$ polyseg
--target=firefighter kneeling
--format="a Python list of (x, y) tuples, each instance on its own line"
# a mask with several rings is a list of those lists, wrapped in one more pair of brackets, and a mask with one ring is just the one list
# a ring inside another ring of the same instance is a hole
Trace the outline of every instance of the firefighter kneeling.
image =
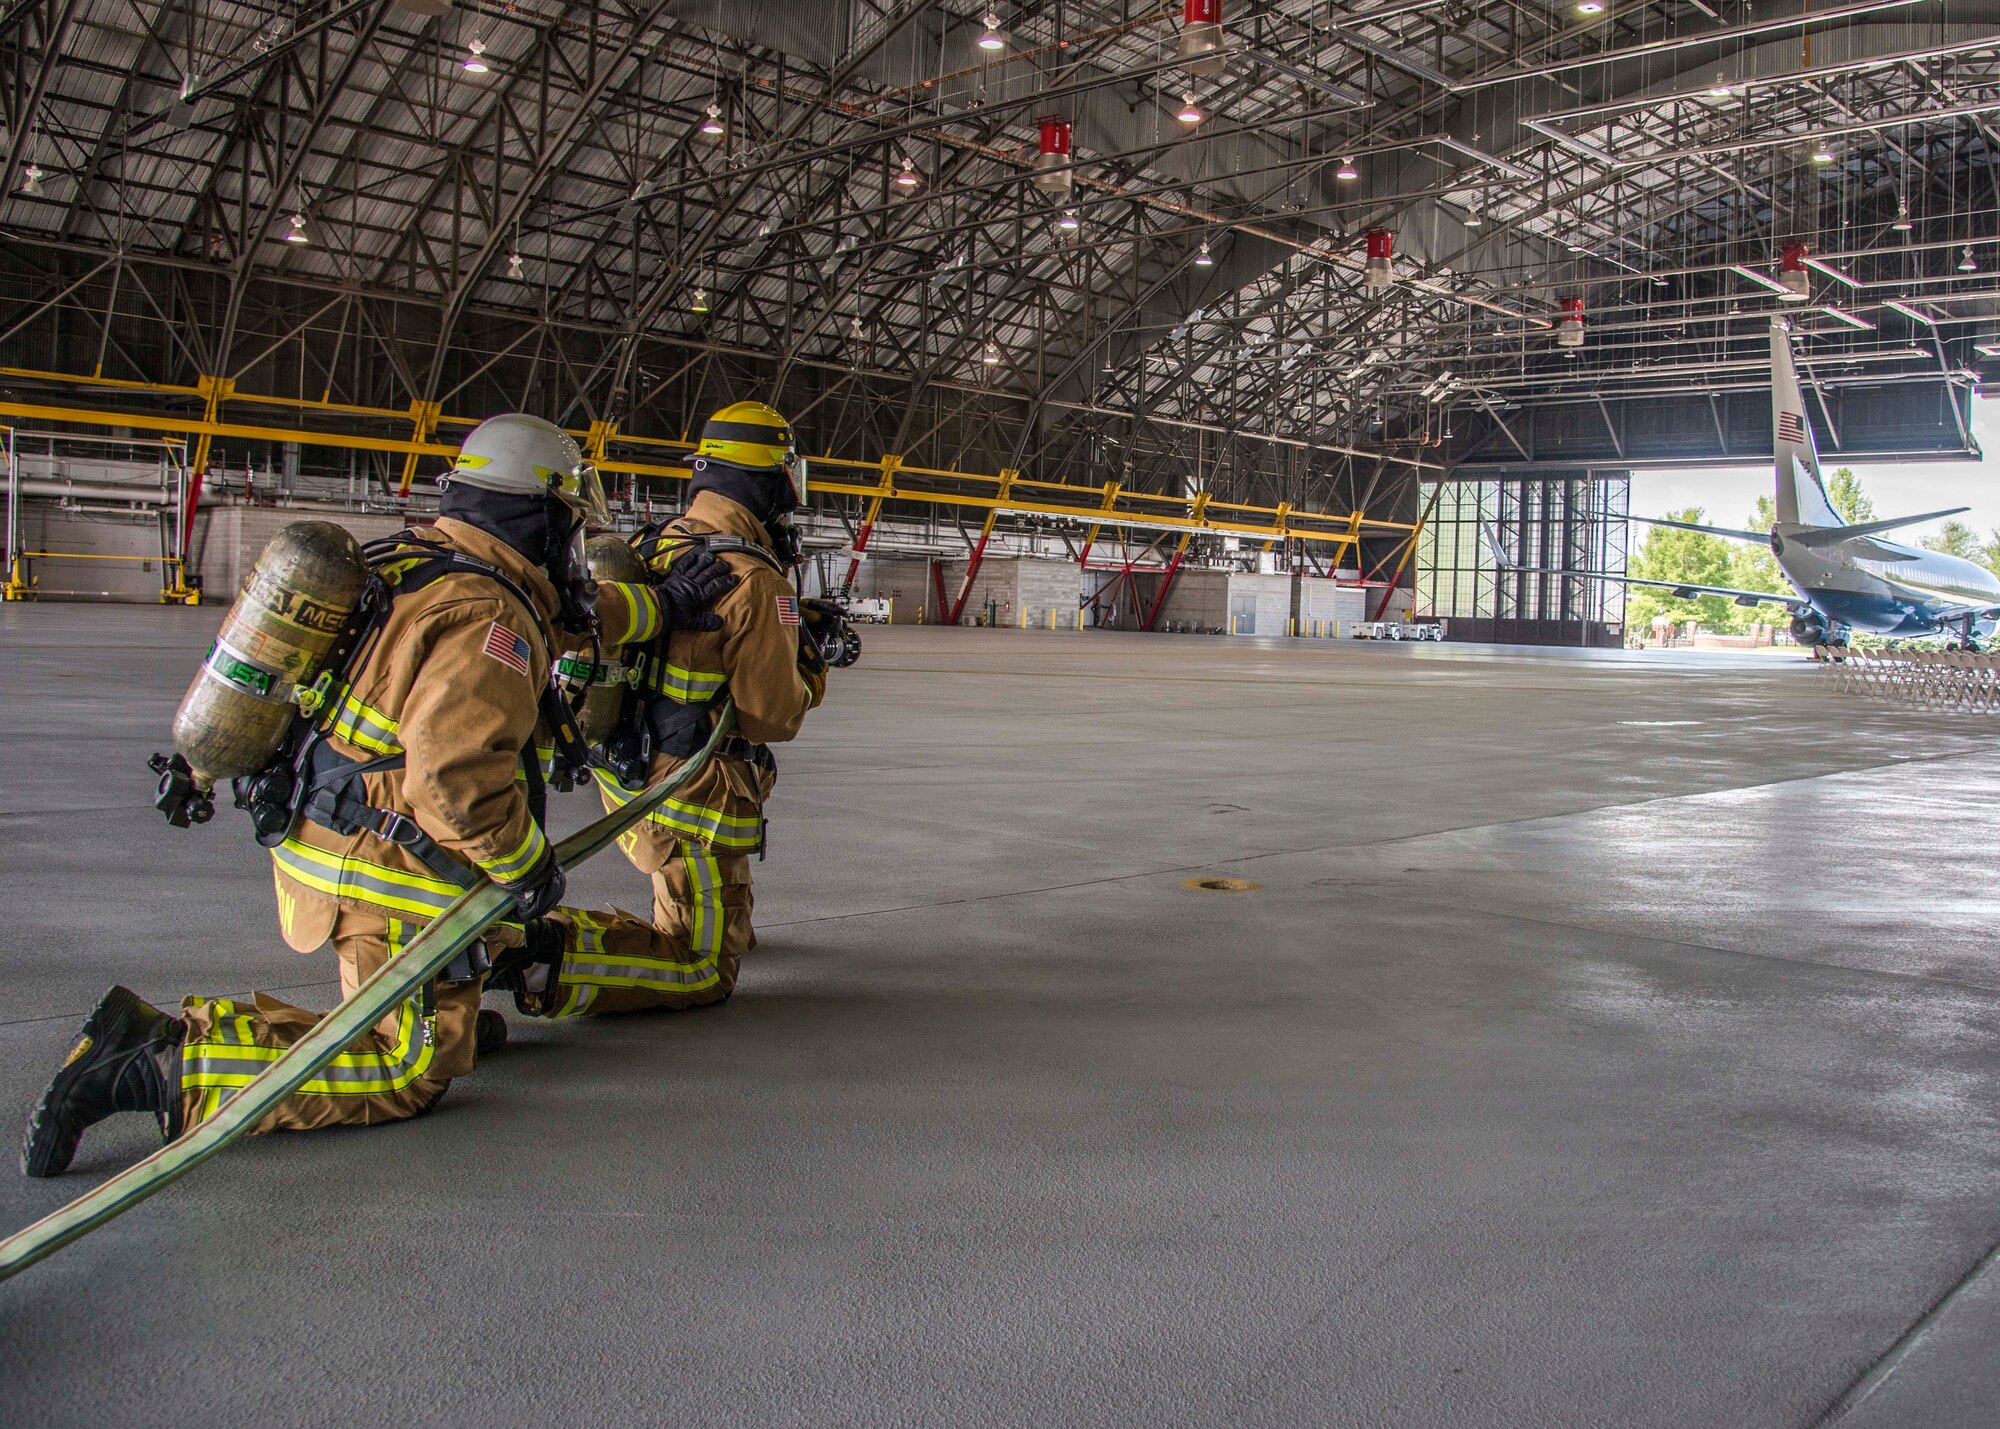
[[(278, 908), (286, 942), (305, 953), (332, 941), (348, 996), (481, 874), (514, 892), (519, 920), (494, 925), (479, 948), (344, 1052), (263, 1120), (258, 1131), (386, 1122), (426, 1112), (505, 1024), (478, 1008), (486, 959), (570, 928), (652, 934), (640, 919), (577, 910), (552, 921), (566, 884), (543, 828), (544, 732), (569, 716), (548, 694), (554, 623), (580, 635), (592, 621), (582, 535), (585, 523), (609, 524), (601, 486), (570, 436), (533, 416), (491, 418), (470, 434), (443, 486), (440, 519), (429, 533), (406, 532), (369, 553), (379, 598), (367, 626), (313, 711), (285, 736), (289, 759), (236, 786), (274, 860)], [(252, 1002), (190, 996), (176, 1018), (115, 987), (99, 1005), (29, 1121), (22, 1167), (32, 1177), (64, 1171), (86, 1127), (120, 1110), (151, 1113), (169, 1141), (210, 1113), (313, 1027), (321, 1016), (259, 993)], [(653, 587), (605, 587), (598, 594), (646, 629), (721, 627), (706, 607), (736, 579), (715, 562), (690, 562)], [(219, 641), (182, 712), (215, 681), (279, 704), (301, 674), (280, 644), (241, 652)], [(162, 784), (199, 782), (204, 771), (181, 759)], [(299, 630), (302, 603), (290, 594), (274, 607)]]
[(726, 693), (735, 704), (736, 728), (695, 781), (619, 840), (622, 851), (653, 882), (654, 920), (650, 927), (626, 916), (563, 911), (548, 921), (562, 927), (531, 930), (529, 946), (500, 959), (490, 986), (510, 988), (522, 1013), (551, 1017), (713, 1004), (731, 996), (740, 958), (754, 946), (749, 861), (764, 839), (763, 806), (775, 783), (776, 765), (767, 745), (791, 740), (823, 697), (826, 666), (814, 641), (801, 638), (801, 622), (823, 622), (829, 611), (799, 601), (786, 573), (799, 553), (792, 515), (806, 503), (807, 470), (786, 420), (764, 403), (744, 402), (725, 407), (706, 424), (694, 463), (687, 514), (643, 534), (638, 548), (660, 580), (718, 557), (737, 583), (711, 607), (717, 628), (678, 624), (631, 656), (640, 677), (619, 726), (605, 742), (597, 778), (607, 811), (677, 770), (709, 737), (713, 709)]

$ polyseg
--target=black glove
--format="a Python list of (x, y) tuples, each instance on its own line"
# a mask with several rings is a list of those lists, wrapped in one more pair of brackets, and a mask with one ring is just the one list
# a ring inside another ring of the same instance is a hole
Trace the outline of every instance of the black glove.
[(566, 877), (556, 860), (552, 850), (546, 850), (524, 878), (509, 887), (514, 896), (517, 914), (524, 922), (539, 918), (554, 910), (560, 903), (566, 890)]
[(721, 619), (708, 607), (738, 584), (739, 578), (710, 550), (696, 545), (675, 556), (666, 573), (653, 581), (654, 588), (664, 607), (663, 614), (669, 630), (692, 631), (713, 631), (721, 628)]
[(801, 620), (824, 640), (830, 631), (836, 631), (846, 623), (846, 611), (835, 601), (823, 598), (802, 598), (799, 603)]
[(837, 649), (846, 620), (845, 612), (836, 602), (821, 598), (803, 598), (798, 602), (801, 625), (798, 662), (801, 668), (812, 674), (821, 674), (827, 669), (827, 651)]
[(810, 629), (802, 629), (798, 640), (797, 663), (799, 669), (809, 675), (824, 675), (827, 668), (827, 663)]

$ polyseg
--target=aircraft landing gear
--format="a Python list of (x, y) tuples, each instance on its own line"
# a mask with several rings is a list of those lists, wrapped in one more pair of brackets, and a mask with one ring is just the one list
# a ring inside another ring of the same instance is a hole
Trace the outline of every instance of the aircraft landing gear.
[(1954, 638), (1947, 639), (1944, 648), (1950, 652), (1981, 653), (1981, 646), (1973, 630), (1973, 619), (1968, 617), (1960, 623), (1959, 634)]

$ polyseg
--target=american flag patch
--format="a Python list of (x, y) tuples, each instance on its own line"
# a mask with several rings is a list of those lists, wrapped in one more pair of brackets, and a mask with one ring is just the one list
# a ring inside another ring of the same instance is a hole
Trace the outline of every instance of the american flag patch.
[(496, 621), (490, 627), (484, 643), (484, 653), (524, 676), (528, 676), (530, 647), (525, 639)]
[(796, 598), (791, 596), (778, 596), (776, 602), (778, 615), (781, 625), (796, 626), (801, 623)]
[(1801, 444), (1805, 441), (1805, 432), (1801, 414), (1789, 411), (1781, 410), (1776, 415), (1776, 427), (1777, 439), (1781, 442)]

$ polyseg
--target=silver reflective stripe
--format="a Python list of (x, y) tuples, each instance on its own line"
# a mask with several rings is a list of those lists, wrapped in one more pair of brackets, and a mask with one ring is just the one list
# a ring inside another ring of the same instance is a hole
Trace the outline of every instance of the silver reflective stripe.
[(290, 838), (271, 852), (278, 869), (303, 885), (331, 897), (348, 897), (391, 912), (428, 917), (439, 913), (457, 899), (463, 889), (442, 880), (409, 873), (322, 850)]
[(378, 754), (393, 755), (403, 753), (403, 748), (397, 738), (399, 730), (397, 722), (365, 705), (350, 693), (344, 694), (332, 727), (334, 734), (352, 744)]
[(286, 704), (291, 702), (295, 683), (283, 671), (259, 662), (230, 646), (218, 636), (203, 668), (204, 674), (231, 689), (268, 703)]
[(723, 936), (724, 914), (720, 889), (720, 869), (714, 856), (695, 845), (683, 844), (683, 862), (689, 874), (694, 893), (692, 949), (711, 958), (721, 950)]

